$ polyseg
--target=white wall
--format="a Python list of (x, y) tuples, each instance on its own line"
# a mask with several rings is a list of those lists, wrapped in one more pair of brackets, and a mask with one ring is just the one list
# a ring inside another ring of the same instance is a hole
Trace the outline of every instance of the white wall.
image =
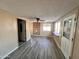
[(31, 39), (31, 35), (33, 34), (33, 23), (28, 20), (30, 19), (26, 19), (26, 29), (27, 41)]
[(8, 12), (0, 9), (0, 59), (4, 57), (10, 53), (12, 51), (18, 47), (18, 43), (16, 42), (18, 42), (17, 39), (18, 41), (17, 30), (17, 21), (15, 16)]
[(79, 8), (78, 10), (77, 14), (78, 12), (77, 18), (78, 16), (77, 20), (77, 23), (75, 36), (73, 49), (72, 59), (79, 59)]

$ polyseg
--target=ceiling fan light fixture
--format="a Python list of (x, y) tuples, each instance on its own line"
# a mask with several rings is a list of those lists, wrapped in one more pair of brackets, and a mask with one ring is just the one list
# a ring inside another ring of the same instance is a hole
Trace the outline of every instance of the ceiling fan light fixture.
[(37, 22), (41, 19), (40, 18), (36, 18)]

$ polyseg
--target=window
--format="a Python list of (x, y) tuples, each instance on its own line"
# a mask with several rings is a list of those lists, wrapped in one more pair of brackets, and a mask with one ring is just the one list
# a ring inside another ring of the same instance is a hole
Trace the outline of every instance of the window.
[(60, 21), (58, 21), (59, 22), (56, 22), (54, 27), (55, 29), (54, 28), (54, 33), (59, 35), (60, 33)]
[(51, 24), (45, 23), (47, 24), (43, 24), (43, 31), (51, 31)]

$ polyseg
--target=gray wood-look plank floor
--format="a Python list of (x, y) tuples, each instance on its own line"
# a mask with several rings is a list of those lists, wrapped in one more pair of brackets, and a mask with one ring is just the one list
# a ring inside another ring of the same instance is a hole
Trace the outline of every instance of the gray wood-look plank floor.
[(59, 54), (56, 50), (55, 46), (53, 42), (49, 42), (51, 41), (46, 37), (43, 37), (39, 36), (41, 37), (33, 36), (31, 40), (30, 41), (25, 43), (21, 46), (14, 52), (4, 59), (64, 59), (64, 57)]

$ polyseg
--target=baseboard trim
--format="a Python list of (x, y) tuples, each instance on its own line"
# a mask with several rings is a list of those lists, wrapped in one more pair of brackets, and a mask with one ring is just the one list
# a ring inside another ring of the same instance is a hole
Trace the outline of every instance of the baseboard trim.
[(34, 36), (47, 36), (48, 38), (48, 35), (31, 35)]
[(19, 48), (17, 47), (11, 51), (7, 54), (4, 56), (0, 58), (3, 59), (13, 52), (17, 49)]

